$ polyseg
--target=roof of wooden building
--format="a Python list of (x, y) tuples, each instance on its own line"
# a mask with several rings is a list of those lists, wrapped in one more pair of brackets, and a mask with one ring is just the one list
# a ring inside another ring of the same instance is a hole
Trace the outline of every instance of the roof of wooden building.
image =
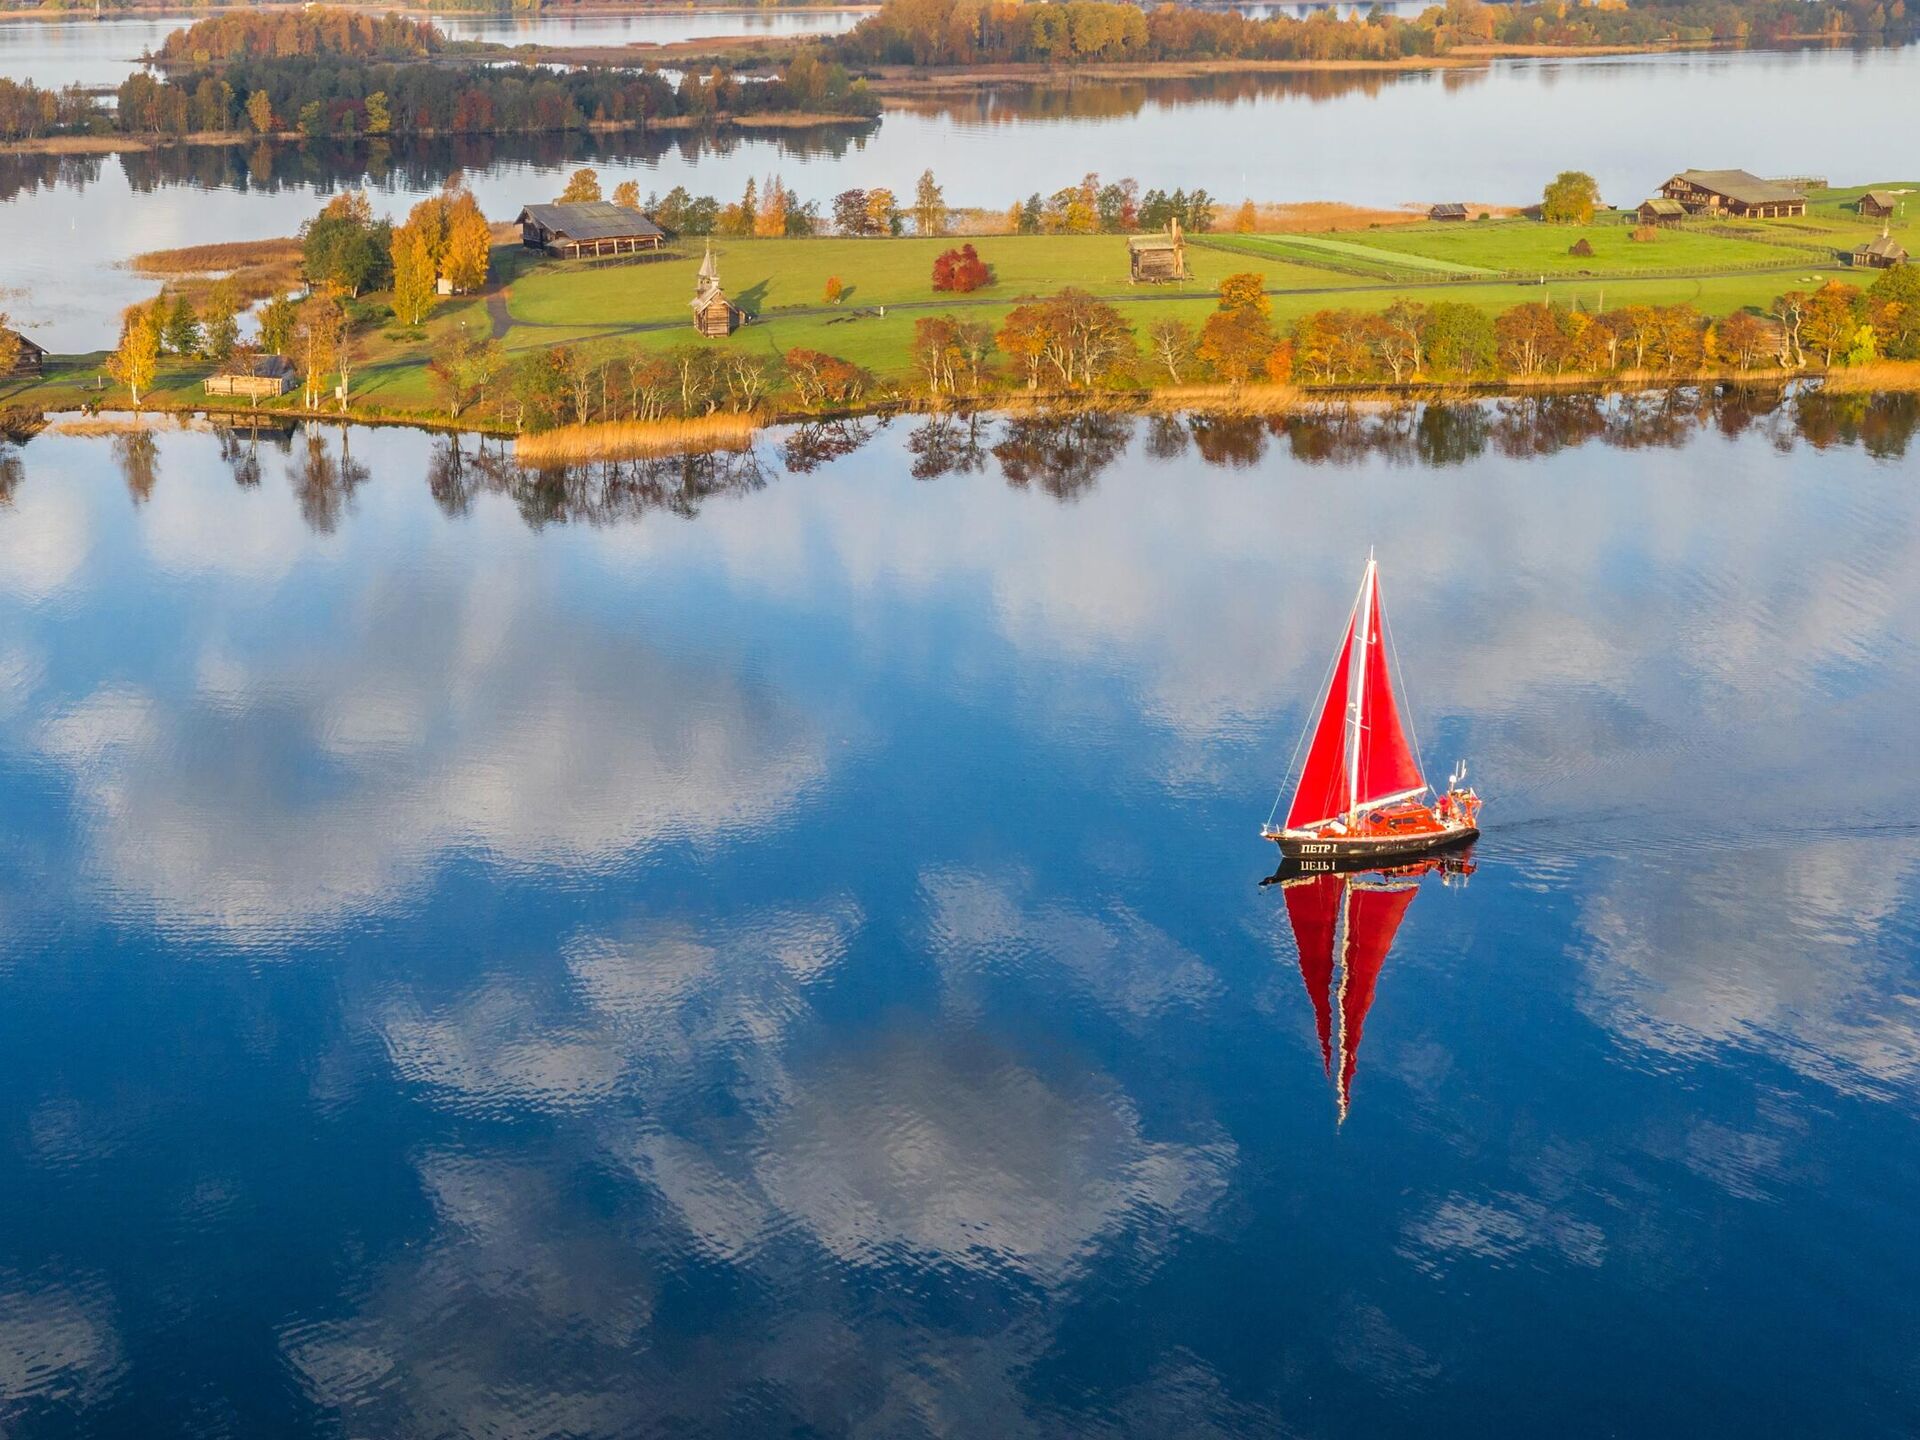
[(45, 349), (23, 333), (18, 331), (10, 331), (20, 342), (24, 353), (45, 357), (48, 353)]
[(1889, 209), (1896, 205), (1898, 197), (1896, 192), (1889, 190), (1872, 190), (1864, 193), (1861, 199)]
[(1130, 250), (1141, 252), (1178, 249), (1183, 242), (1179, 238), (1163, 232), (1129, 236), (1127, 242)]
[(1908, 256), (1907, 250), (1887, 233), (1859, 246), (1854, 253), (1861, 256), (1866, 256), (1904, 261)]
[(520, 224), (530, 219), (548, 231), (572, 240), (583, 241), (663, 236), (665, 232), (656, 224), (638, 211), (606, 201), (526, 205), (521, 213)]
[(1657, 215), (1677, 217), (1683, 216), (1687, 213), (1680, 201), (1662, 197), (1653, 197), (1642, 203), (1641, 210), (1650, 211)]
[(1676, 178), (1743, 204), (1773, 204), (1805, 201), (1804, 192), (1793, 187), (1764, 179), (1744, 170), (1690, 170), (1682, 171)]
[(1465, 203), (1451, 202), (1433, 204), (1428, 212), (1431, 218), (1464, 218), (1468, 213), (1468, 208)]

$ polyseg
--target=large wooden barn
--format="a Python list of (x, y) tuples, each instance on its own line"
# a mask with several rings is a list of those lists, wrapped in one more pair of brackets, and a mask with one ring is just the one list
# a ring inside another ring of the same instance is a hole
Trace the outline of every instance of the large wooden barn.
[(1767, 180), (1742, 170), (1689, 170), (1677, 174), (1661, 187), (1662, 196), (1679, 202), (1690, 214), (1755, 219), (1780, 218), (1806, 214), (1806, 195), (1791, 186)]
[(698, 333), (707, 338), (725, 338), (745, 320), (744, 313), (727, 299), (717, 273), (717, 265), (710, 243), (696, 277), (696, 290), (691, 304), (694, 325)]
[(1188, 278), (1185, 257), (1184, 236), (1178, 220), (1170, 220), (1166, 232), (1128, 237), (1130, 276), (1133, 283), (1159, 283), (1179, 281)]
[(7, 375), (21, 377), (37, 377), (43, 373), (47, 351), (23, 334), (16, 331), (8, 333), (13, 333), (20, 343), (19, 353)]
[(626, 254), (661, 249), (666, 232), (640, 212), (605, 201), (573, 203), (534, 204), (524, 207), (518, 218), (526, 248), (565, 258)]

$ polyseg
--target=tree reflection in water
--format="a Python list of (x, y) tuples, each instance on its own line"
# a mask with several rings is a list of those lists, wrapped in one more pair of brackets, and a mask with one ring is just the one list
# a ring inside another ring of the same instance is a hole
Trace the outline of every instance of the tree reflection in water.
[[(985, 473), (992, 461), (1005, 483), (1069, 502), (1088, 492), (1134, 445), (1150, 460), (1170, 464), (1192, 455), (1208, 466), (1248, 470), (1279, 449), (1295, 464), (1459, 466), (1491, 454), (1519, 460), (1593, 443), (1621, 449), (1678, 449), (1707, 428), (1730, 438), (1757, 431), (1778, 448), (1858, 446), (1882, 461), (1906, 457), (1920, 422), (1920, 395), (1846, 394), (1705, 386), (1613, 395), (1558, 393), (1464, 403), (1379, 407), (1342, 404), (1270, 417), (1214, 414), (1144, 416), (1085, 410), (1005, 416), (972, 411), (914, 417), (903, 439), (913, 478), (923, 481)], [(795, 426), (783, 432), (778, 446), (534, 469), (519, 465), (508, 442), (470, 436), (436, 439), (425, 468), (428, 488), (443, 514), (460, 516), (482, 495), (507, 496), (531, 528), (563, 523), (621, 525), (660, 510), (691, 519), (709, 499), (759, 492), (778, 474), (809, 474), (860, 451), (893, 420), (848, 419)], [(287, 457), (286, 471), (303, 519), (316, 533), (333, 533), (372, 474), (352, 453), (352, 426), (283, 428), (215, 426), (220, 457), (242, 488), (262, 484), (261, 441)], [(152, 430), (114, 435), (111, 455), (136, 505), (151, 499), (159, 477), (160, 447)], [(16, 451), (0, 444), (0, 505), (9, 504), (26, 471)]]
[(809, 423), (796, 426), (789, 435), (783, 448), (783, 464), (789, 474), (809, 474), (823, 465), (850, 455), (865, 445), (887, 423), (884, 419), (873, 422), (850, 418)]
[(768, 479), (765, 464), (756, 450), (719, 451), (643, 459), (606, 460), (561, 467), (533, 468), (520, 466), (503, 445), (482, 442), (470, 450), (459, 436), (437, 443), (428, 468), (428, 486), (444, 513), (462, 514), (477, 495), (494, 494), (510, 497), (530, 528), (560, 523), (582, 523), (599, 526), (635, 521), (656, 510), (690, 518), (698, 514), (704, 501), (717, 496), (742, 495), (765, 488)]
[(1008, 484), (1024, 487), (1034, 483), (1057, 499), (1072, 499), (1092, 488), (1099, 475), (1122, 455), (1134, 431), (1133, 417), (1103, 411), (1078, 411), (1053, 414), (1022, 415), (1006, 419), (1002, 440), (991, 448)]
[(158, 478), (158, 447), (152, 430), (142, 428), (114, 435), (111, 450), (115, 465), (119, 469), (129, 494), (136, 505), (143, 504), (152, 497)]
[(952, 474), (971, 474), (984, 470), (988, 456), (986, 438), (992, 427), (992, 420), (976, 411), (963, 413), (944, 413), (928, 417), (907, 436), (907, 447), (913, 458), (911, 473), (916, 480), (933, 480)]

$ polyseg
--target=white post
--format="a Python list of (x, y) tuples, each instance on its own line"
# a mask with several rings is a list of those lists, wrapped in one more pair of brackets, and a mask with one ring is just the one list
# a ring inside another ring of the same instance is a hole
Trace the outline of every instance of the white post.
[(1371, 549), (1355, 611), (1353, 644), (1349, 654), (1349, 691), (1347, 745), (1347, 764), (1349, 795), (1348, 824), (1353, 826), (1358, 816), (1360, 751), (1364, 727), (1363, 704), (1372, 589), (1375, 582), (1375, 564)]

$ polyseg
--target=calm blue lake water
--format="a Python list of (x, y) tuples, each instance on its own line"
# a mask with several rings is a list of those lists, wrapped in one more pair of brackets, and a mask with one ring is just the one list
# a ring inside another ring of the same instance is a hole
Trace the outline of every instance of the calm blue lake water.
[[(149, 441), (41, 435), (0, 464), (0, 1425), (7, 1435), (915, 1436), (1906, 1434), (1918, 1427), (1920, 850), (1911, 736), (1920, 686), (1920, 521), (1911, 406), (1695, 406), (1683, 398), (1256, 423), (891, 426), (772, 437), (751, 457), (535, 478), (415, 433), (327, 430), (280, 445), (173, 431)], [(1489, 807), (1471, 878), (1422, 881), (1367, 997), (1305, 984), (1271, 849), (1256, 838), (1372, 542), (1430, 767), (1467, 755)], [(1345, 1121), (1315, 1027), (1325, 1003), (1353, 1072)]]

